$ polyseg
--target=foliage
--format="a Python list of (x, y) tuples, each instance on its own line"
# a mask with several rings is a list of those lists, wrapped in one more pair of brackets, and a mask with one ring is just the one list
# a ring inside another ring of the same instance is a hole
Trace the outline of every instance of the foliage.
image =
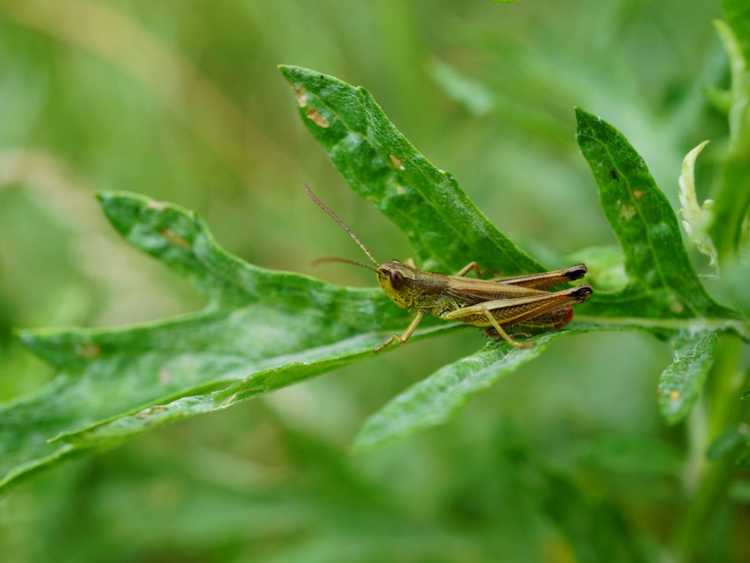
[[(731, 526), (728, 492), (750, 455), (743, 346), (750, 333), (746, 318), (747, 204), (740, 188), (748, 177), (748, 11), (739, 0), (724, 1), (725, 22), (716, 24), (731, 68), (731, 88), (723, 92), (726, 62), (717, 46), (699, 69), (699, 45), (684, 44), (693, 72), (670, 77), (656, 48), (643, 73), (664, 86), (661, 99), (643, 98), (623, 72), (659, 14), (582, 2), (601, 17), (599, 44), (587, 66), (542, 26), (533, 49), (510, 48), (476, 18), (453, 41), (508, 66), (483, 69), (433, 60), (417, 74), (415, 61), (427, 60), (396, 30), (380, 66), (405, 57), (393, 84), (367, 80), (368, 71), (332, 64), (338, 73), (370, 84), (394, 118), (392, 122), (369, 91), (318, 71), (282, 64), (303, 124), (354, 192), (382, 213), (397, 230), (357, 220), (368, 208), (338, 200), (335, 190), (319, 188), (370, 246), (413, 254), (422, 268), (449, 273), (476, 259), (484, 271), (514, 274), (585, 260), (596, 293), (565, 330), (535, 336), (532, 348), (516, 350), (451, 324), (427, 320), (406, 349), (375, 355), (374, 348), (410, 320), (376, 289), (330, 284), (302, 272), (311, 253), (352, 252), (343, 234), (317, 226), (318, 216), (293, 222), (298, 190), (276, 191), (277, 178), (301, 187), (298, 169), (308, 169), (316, 187), (328, 175), (303, 139), (287, 148), (294, 126), (283, 113), (244, 123), (238, 104), (250, 91), (258, 108), (271, 107), (279, 99), (270, 79), (236, 84), (220, 62), (207, 60), (208, 76), (188, 61), (202, 50), (185, 38), (186, 58), (159, 41), (145, 40), (136, 1), (132, 14), (86, 0), (66, 0), (58, 13), (39, 3), (0, 3), (12, 49), (39, 41), (39, 32), (91, 51), (153, 92), (179, 119), (174, 138), (191, 131), (181, 149), (164, 144), (166, 160), (188, 149), (178, 181), (137, 141), (128, 146), (127, 165), (101, 158), (88, 123), (71, 122), (64, 106), (48, 101), (53, 133), (39, 136), (103, 188), (169, 182), (154, 199), (128, 192), (99, 191), (99, 207), (120, 236), (173, 272), (169, 278), (110, 243), (84, 268), (89, 252), (51, 231), (29, 248), (52, 248), (31, 271), (61, 271), (60, 256), (81, 257), (57, 288), (21, 271), (17, 282), (0, 281), (0, 362), (17, 378), (28, 372), (31, 384), (4, 384), (0, 420), (0, 487), (14, 504), (56, 490), (39, 513), (76, 554), (91, 541), (64, 527), (54, 514), (81, 496), (82, 518), (97, 522), (99, 506), (131, 511), (131, 498), (153, 509), (153, 518), (129, 519), (119, 531), (101, 530), (102, 546), (120, 545), (117, 532), (136, 538), (141, 547), (167, 543), (214, 560), (528, 560), (656, 560), (665, 550), (687, 560), (729, 560), (747, 541), (720, 542)], [(12, 171), (0, 184), (61, 188), (74, 196), (13, 203), (30, 216), (49, 214), (80, 229), (79, 241), (106, 240), (91, 210), (74, 219), (88, 204), (73, 175), (40, 152), (0, 154), (0, 165)], [(270, 16), (285, 22), (295, 10), (255, 6), (216, 9), (223, 26), (246, 18), (263, 31)], [(51, 376), (10, 341), (11, 325), (108, 324), (130, 322), (117, 328), (22, 330), (19, 340), (56, 372)], [(188, 452), (180, 432), (211, 438), (222, 425), (236, 453)], [(685, 516), (665, 533), (636, 517), (647, 511), (655, 521), (672, 511), (658, 508), (666, 493)], [(30, 108), (40, 107), (0, 82), (18, 111), (8, 130), (30, 130)], [(278, 478), (267, 468), (247, 471), (247, 439), (270, 464), (290, 472)], [(466, 193), (453, 175), (437, 167), (394, 125), (394, 121), (461, 176)], [(575, 111), (578, 157), (573, 154), (570, 107), (576, 102), (610, 117), (624, 132), (583, 108)], [(18, 283), (17, 296), (33, 290), (48, 309), (7, 298), (3, 283)], [(85, 34), (74, 22), (88, 15), (119, 33)], [(366, 30), (355, 16), (345, 33), (353, 57)], [(73, 456), (81, 458), (16, 489), (9, 485)], [(317, 34), (294, 42), (332, 54), (334, 45)], [(530, 6), (486, 3), (485, 10), (530, 14)], [(323, 56), (277, 46), (289, 60), (324, 60)], [(103, 286), (121, 306), (118, 314), (103, 315)], [(673, 207), (678, 177), (687, 248)], [(32, 49), (24, 59), (33, 77), (45, 76)], [(381, 21), (414, 23), (382, 4)], [(202, 181), (216, 188), (214, 209), (201, 199)], [(136, 96), (131, 115), (148, 115), (155, 108)], [(698, 192), (714, 180), (713, 204), (699, 204)], [(683, 155), (701, 139), (721, 137), (696, 161), (702, 147)], [(183, 91), (191, 92), (202, 109), (191, 118)], [(729, 111), (724, 117), (705, 103), (706, 91)], [(297, 27), (303, 34), (319, 16), (308, 11)], [(529, 69), (516, 80), (497, 81), (512, 68)], [(671, 431), (649, 418), (651, 408), (669, 425), (687, 423)], [(459, 345), (438, 346), (434, 337), (450, 333)], [(350, 364), (335, 380), (313, 378)], [(225, 54), (237, 48), (229, 34), (220, 38)], [(160, 199), (178, 199), (208, 218), (196, 214)], [(340, 447), (322, 430), (329, 416)], [(61, 91), (62, 98), (78, 105), (78, 93)], [(122, 444), (143, 435), (113, 452), (82, 456)], [(684, 17), (705, 23), (702, 8)], [(691, 244), (716, 263), (689, 254)], [(663, 341), (673, 350), (671, 364), (663, 356)], [(305, 540), (274, 542), (306, 531)], [(246, 548), (248, 522), (257, 541)], [(133, 121), (132, 139), (147, 138)], [(107, 71), (96, 70), (102, 83), (113, 82)], [(589, 392), (575, 389), (590, 374)], [(258, 153), (246, 160), (246, 140)], [(273, 425), (271, 446), (262, 421)], [(610, 245), (605, 222), (620, 244)], [(147, 164), (135, 171), (140, 149)], [(176, 420), (182, 424), (146, 433)], [(145, 57), (127, 45), (141, 44)], [(359, 455), (348, 460), (351, 442)]]
[[(388, 330), (397, 330), (407, 319), (377, 291), (340, 288), (298, 275), (260, 269), (225, 253), (215, 242), (202, 221), (183, 209), (126, 194), (102, 193), (99, 200), (110, 222), (129, 242), (191, 280), (209, 297), (205, 312), (170, 321), (116, 330), (27, 332), (21, 335), (25, 344), (57, 369), (59, 376), (35, 397), (14, 403), (2, 411), (4, 477), (0, 486), (82, 450), (100, 447), (170, 421), (225, 408), (241, 400), (283, 387), (371, 354)], [(408, 233), (422, 260), (448, 272), (472, 256), (487, 270), (519, 273), (542, 269), (480, 215), (450, 175), (435, 168), (408, 143), (382, 112), (368, 92), (319, 73), (295, 67), (281, 67), (296, 94), (303, 118), (353, 187), (375, 202)], [(594, 327), (601, 317), (605, 327), (622, 324), (632, 328), (679, 328), (699, 366), (684, 368), (683, 344), (676, 351), (675, 362), (662, 377), (662, 408), (673, 422), (685, 416), (698, 395), (711, 361), (711, 347), (701, 343), (714, 334), (685, 335), (686, 330), (746, 329), (731, 312), (713, 303), (698, 281), (683, 249), (675, 215), (635, 151), (616, 130), (599, 119), (578, 109), (578, 140), (599, 184), (603, 207), (623, 246), (629, 283), (620, 293), (602, 295), (588, 311)], [(508, 350), (506, 344), (494, 345), (441, 370), (395, 400), (366, 424), (358, 443), (370, 445), (418, 429), (444, 423), (467, 397), (542, 352), (544, 337), (530, 350)]]

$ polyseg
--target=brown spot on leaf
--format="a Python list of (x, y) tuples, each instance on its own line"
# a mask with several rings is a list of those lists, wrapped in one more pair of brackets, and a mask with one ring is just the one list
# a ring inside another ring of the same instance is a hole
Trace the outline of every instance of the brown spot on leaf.
[(675, 301), (671, 301), (669, 307), (671, 311), (678, 314), (684, 312), (684, 306), (680, 301), (674, 300)]
[(157, 414), (168, 409), (165, 405), (153, 405), (155, 406), (148, 407), (136, 413), (135, 417), (141, 420)]
[(680, 399), (681, 395), (680, 391), (676, 389), (673, 389), (670, 393), (669, 397), (671, 401), (676, 401)]
[(307, 105), (308, 99), (308, 95), (304, 88), (295, 85), (294, 90), (295, 96), (299, 107), (303, 108)]
[(157, 210), (161, 210), (164, 208), (164, 204), (160, 202), (153, 200), (149, 200), (147, 204), (147, 208), (150, 209)]
[(633, 196), (637, 199), (639, 200), (640, 199), (643, 197), (644, 193), (643, 191), (639, 189), (635, 189), (633, 192)]
[(317, 125), (322, 128), (326, 128), (330, 125), (328, 121), (318, 110), (311, 108), (306, 112), (306, 116)]
[(97, 345), (89, 342), (89, 343), (80, 344), (76, 349), (76, 353), (80, 356), (89, 359), (93, 359), (99, 356), (101, 352), (101, 348)]
[(389, 158), (392, 167), (397, 170), (405, 170), (405, 167), (402, 160), (390, 153)]
[(191, 245), (186, 239), (177, 234), (171, 229), (167, 228), (159, 232), (162, 236), (162, 237), (172, 244), (184, 248), (189, 249)]
[(621, 218), (626, 221), (630, 220), (636, 213), (636, 209), (631, 205), (625, 203), (621, 203), (619, 209), (619, 213)]

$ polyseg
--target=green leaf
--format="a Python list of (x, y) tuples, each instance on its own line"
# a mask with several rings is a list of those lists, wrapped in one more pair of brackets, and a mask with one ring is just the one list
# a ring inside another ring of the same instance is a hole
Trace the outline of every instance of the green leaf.
[(750, 5), (744, 0), (723, 0), (722, 6), (727, 22), (734, 32), (737, 38), (738, 46), (745, 60), (750, 60)]
[(724, 457), (736, 452), (742, 448), (750, 447), (750, 433), (746, 425), (742, 425), (727, 429), (714, 439), (714, 440), (709, 446), (706, 455), (709, 460), (716, 460)]
[(482, 350), (443, 367), (430, 376), (407, 389), (368, 419), (355, 440), (355, 448), (362, 449), (376, 446), (446, 422), (463, 406), (470, 397), (495, 383), (501, 377), (511, 373), (521, 366), (539, 356), (546, 348), (549, 341), (565, 333), (559, 332), (540, 336), (535, 339), (533, 347), (518, 349), (509, 348), (506, 344), (489, 344)]
[(594, 300), (582, 308), (594, 323), (630, 324), (655, 330), (676, 329), (682, 333), (675, 339), (675, 359), (662, 375), (659, 388), (660, 410), (671, 424), (683, 419), (699, 395), (708, 370), (712, 366), (717, 330), (732, 330), (748, 338), (747, 323), (737, 320), (736, 313), (716, 303), (706, 292), (691, 265), (683, 244), (676, 216), (667, 199), (657, 186), (644, 161), (620, 132), (600, 118), (578, 109), (576, 113), (578, 125), (577, 136), (579, 145), (590, 166), (598, 185), (601, 202), (608, 220), (621, 244), (624, 256), (627, 284), (621, 291), (610, 293), (596, 292)]
[(280, 66), (282, 73), (292, 86), (298, 102), (300, 115), (315, 139), (319, 141), (336, 167), (355, 192), (372, 202), (406, 234), (415, 249), (424, 269), (447, 272), (456, 271), (473, 259), (487, 270), (512, 274), (539, 271), (544, 269), (493, 226), (462, 191), (452, 175), (435, 167), (399, 132), (367, 90), (315, 71), (293, 66)]
[(607, 246), (587, 247), (576, 251), (566, 256), (570, 263), (585, 263), (588, 270), (587, 279), (599, 290), (613, 292), (621, 290), (627, 285), (628, 279), (624, 266), (624, 260), (622, 249), (617, 245)]
[(653, 438), (648, 438), (640, 434), (622, 434), (606, 429), (602, 436), (583, 442), (577, 451), (576, 460), (582, 465), (603, 475), (637, 476), (641, 478), (658, 477), (666, 477), (677, 478), (683, 469), (684, 460), (681, 450), (667, 441)]
[(670, 424), (674, 424), (684, 419), (687, 415), (702, 391), (708, 373), (713, 363), (714, 354), (716, 349), (717, 336), (716, 332), (703, 332), (694, 334), (682, 333), (675, 337), (673, 341), (674, 353), (673, 361), (661, 374), (658, 386), (659, 407), (662, 415)]
[(747, 291), (747, 280), (750, 279), (750, 253), (744, 253), (734, 261), (726, 265), (722, 270), (722, 276), (720, 280), (722, 288), (730, 301), (735, 308), (746, 316), (750, 316), (750, 292)]
[(750, 481), (746, 480), (742, 480), (734, 483), (731, 487), (729, 493), (730, 499), (735, 502), (745, 504), (750, 504)]
[(635, 531), (626, 519), (621, 509), (609, 501), (587, 494), (573, 479), (558, 471), (543, 467), (539, 470), (547, 492), (542, 497), (543, 510), (546, 515), (569, 541), (575, 555), (575, 560), (584, 563), (594, 563), (606, 560), (626, 563), (647, 561), (642, 547), (635, 539)]
[(750, 52), (750, 12), (745, 2), (734, 0), (728, 0), (723, 3), (728, 23), (717, 21), (716, 27), (730, 61), (731, 75), (731, 90), (729, 114), (730, 143), (722, 168), (721, 176), (714, 199), (713, 218), (709, 231), (718, 250), (720, 259), (724, 261), (731, 257), (740, 249), (743, 231), (742, 227), (750, 206), (750, 191), (745, 188), (745, 183), (750, 174), (750, 71), (748, 67)]
[[(621, 244), (624, 255), (628, 284), (622, 291), (612, 294), (596, 293), (593, 301), (584, 308), (591, 317), (610, 317), (626, 319), (695, 319), (707, 327), (746, 331), (744, 324), (735, 322), (736, 315), (713, 301), (702, 286), (690, 263), (682, 241), (677, 219), (667, 199), (657, 186), (644, 161), (621, 133), (605, 121), (577, 108), (577, 139), (582, 152), (589, 164), (598, 185), (601, 202), (607, 218)], [(671, 324), (678, 329), (681, 322)]]
[[(194, 281), (210, 299), (205, 311), (172, 320), (116, 329), (92, 330), (47, 330), (22, 333), (21, 338), (30, 349), (58, 369), (58, 377), (36, 396), (0, 407), (0, 487), (82, 450), (111, 445), (123, 438), (167, 422), (228, 407), (238, 401), (291, 384), (368, 355), (392, 331), (401, 330), (409, 316), (389, 302), (379, 290), (337, 287), (305, 276), (256, 268), (223, 251), (214, 241), (204, 223), (186, 210), (133, 195), (112, 193), (99, 196), (106, 215), (128, 241)], [(449, 324), (422, 330), (419, 336), (449, 328)]]

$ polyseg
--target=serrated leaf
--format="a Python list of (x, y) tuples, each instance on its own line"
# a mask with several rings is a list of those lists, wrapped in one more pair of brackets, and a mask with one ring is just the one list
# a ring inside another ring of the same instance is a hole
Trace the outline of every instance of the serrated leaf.
[(300, 115), (315, 139), (320, 142), (336, 167), (355, 192), (372, 202), (406, 234), (417, 252), (423, 268), (435, 271), (454, 272), (473, 259), (487, 270), (512, 274), (544, 270), (542, 266), (531, 258), (494, 227), (461, 190), (453, 176), (431, 164), (396, 128), (367, 90), (351, 85), (331, 76), (307, 69), (293, 66), (280, 66), (282, 73), (292, 86), (298, 101)]
[(532, 347), (521, 349), (513, 349), (504, 344), (489, 344), (482, 350), (443, 367), (430, 376), (408, 388), (366, 421), (355, 441), (355, 448), (362, 449), (373, 447), (444, 423), (473, 395), (492, 385), (501, 377), (511, 373), (521, 366), (539, 356), (546, 348), (549, 341), (564, 333), (551, 333), (536, 338)]
[(658, 387), (659, 407), (662, 415), (671, 425), (679, 422), (685, 418), (700, 395), (707, 376), (713, 362), (717, 339), (717, 334), (713, 332), (703, 332), (695, 334), (681, 333), (673, 339), (674, 354), (672, 363), (663, 371), (660, 377)]
[(614, 317), (652, 319), (698, 319), (706, 326), (730, 328), (747, 333), (744, 324), (735, 322), (736, 315), (713, 301), (702, 286), (690, 263), (682, 241), (676, 216), (664, 194), (659, 190), (644, 161), (621, 133), (603, 120), (582, 110), (576, 109), (578, 145), (590, 166), (598, 185), (601, 202), (607, 218), (621, 244), (624, 254), (628, 285), (620, 292), (612, 294), (597, 293), (590, 304), (585, 306), (587, 313), (593, 317)]
[[(578, 109), (576, 113), (578, 125), (578, 143), (591, 168), (598, 185), (600, 197), (607, 218), (622, 246), (628, 280), (624, 290), (610, 294), (597, 293), (595, 298), (585, 309), (593, 318), (594, 322), (605, 322), (609, 316), (616, 323), (631, 322), (642, 327), (649, 327), (649, 319), (660, 319), (651, 325), (654, 329), (667, 328), (682, 330), (683, 334), (677, 337), (674, 362), (662, 375), (659, 391), (661, 412), (670, 423), (683, 419), (699, 395), (707, 373), (712, 365), (716, 330), (734, 330), (747, 339), (748, 325), (738, 320), (736, 313), (717, 304), (706, 292), (691, 265), (683, 244), (676, 216), (667, 199), (656, 185), (644, 161), (620, 132), (600, 118)], [(683, 324), (684, 319), (694, 319)]]
[[(99, 199), (110, 221), (132, 244), (162, 261), (180, 274), (191, 277), (209, 297), (209, 306), (202, 312), (172, 320), (109, 330), (48, 330), (22, 333), (22, 340), (31, 350), (60, 370), (56, 379), (36, 396), (0, 407), (0, 488), (25, 475), (85, 449), (103, 447), (151, 427), (196, 414), (221, 409), (246, 398), (284, 386), (371, 354), (388, 332), (402, 329), (409, 316), (385, 299), (380, 290), (337, 287), (305, 276), (256, 268), (225, 252), (216, 244), (202, 221), (179, 207), (128, 194), (103, 194)], [(442, 325), (421, 332), (420, 336), (448, 326)]]

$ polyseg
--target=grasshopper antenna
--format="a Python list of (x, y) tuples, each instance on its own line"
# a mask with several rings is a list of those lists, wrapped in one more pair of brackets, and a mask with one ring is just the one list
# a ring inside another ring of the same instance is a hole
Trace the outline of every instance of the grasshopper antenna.
[(367, 269), (373, 271), (377, 273), (377, 269), (369, 265), (359, 262), (345, 258), (331, 256), (327, 256), (318, 258), (312, 261), (311, 265), (316, 266), (322, 263), (342, 263), (356, 266)]
[[(377, 267), (380, 263), (376, 260), (366, 247), (354, 233), (350, 227), (340, 218), (323, 202), (322, 202), (309, 186), (305, 185), (304, 189), (309, 198), (323, 211), (340, 227), (346, 232), (349, 236), (363, 251), (374, 265)], [(321, 259), (324, 261), (338, 261), (342, 262), (353, 263), (353, 261), (347, 261), (344, 259), (333, 260), (327, 259)], [(315, 262), (320, 262), (320, 260)]]

